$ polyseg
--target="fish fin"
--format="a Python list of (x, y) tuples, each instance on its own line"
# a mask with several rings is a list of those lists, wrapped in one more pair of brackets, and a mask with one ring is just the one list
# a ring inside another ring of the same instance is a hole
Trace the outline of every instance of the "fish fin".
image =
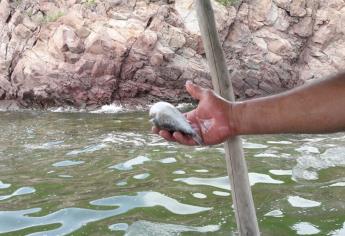
[(202, 139), (199, 134), (196, 133), (192, 135), (193, 140), (199, 145), (202, 146), (204, 145), (204, 143)]

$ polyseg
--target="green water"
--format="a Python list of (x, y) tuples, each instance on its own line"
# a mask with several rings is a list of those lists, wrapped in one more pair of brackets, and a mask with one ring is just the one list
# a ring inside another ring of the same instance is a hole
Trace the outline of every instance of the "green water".
[[(223, 155), (224, 151), (221, 146), (210, 148), (192, 148), (169, 143), (150, 133), (150, 127), (146, 113), (110, 114), (56, 113), (24, 112), (12, 113), (2, 112), (0, 118), (0, 233), (7, 235), (180, 235), (229, 235), (236, 232), (236, 226)], [(244, 137), (245, 151), (256, 209), (262, 235), (345, 235), (345, 134), (332, 135), (292, 135)]]

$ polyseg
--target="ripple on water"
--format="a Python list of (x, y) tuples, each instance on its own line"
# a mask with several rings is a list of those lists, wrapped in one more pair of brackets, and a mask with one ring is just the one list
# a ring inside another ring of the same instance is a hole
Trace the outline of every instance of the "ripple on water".
[(192, 193), (193, 197), (200, 199), (204, 199), (207, 198), (207, 195), (206, 195), (202, 193)]
[(189, 232), (202, 233), (210, 233), (218, 231), (221, 227), (218, 225), (208, 225), (199, 227), (183, 225), (172, 224), (158, 223), (146, 221), (136, 221), (138, 222), (134, 222), (131, 226), (130, 225), (126, 232), (126, 236), (149, 235), (169, 236), (174, 235), (179, 235), (183, 233)]
[(265, 214), (264, 216), (276, 217), (279, 218), (284, 216), (284, 215), (282, 211), (278, 209), (279, 210), (273, 210)]
[(318, 148), (311, 146), (306, 145), (302, 146), (296, 149), (295, 150), (299, 152), (308, 154), (311, 153), (315, 154), (319, 154), (320, 152)]
[(345, 187), (345, 182), (340, 182), (336, 183), (329, 185), (329, 187)]
[(91, 113), (116, 113), (123, 112), (126, 110), (120, 105), (115, 104), (112, 104), (108, 105), (103, 105), (100, 109), (89, 112)]
[(266, 145), (255, 143), (248, 142), (244, 142), (243, 144), (243, 148), (248, 149), (264, 149), (269, 147)]
[(133, 169), (133, 166), (138, 165), (144, 164), (143, 163), (151, 160), (151, 159), (145, 156), (138, 156), (138, 157), (128, 160), (125, 162), (114, 165), (109, 167), (110, 168), (112, 168), (120, 170), (129, 170)]
[(199, 170), (195, 170), (195, 172), (200, 173), (205, 173), (210, 172), (206, 169), (197, 169)]
[(114, 231), (127, 231), (128, 227), (129, 227), (127, 223), (118, 223), (116, 224), (115, 224), (108, 226), (109, 230)]
[(11, 184), (7, 184), (2, 182), (1, 180), (0, 183), (0, 189), (3, 189), (8, 188), (12, 185)]
[(308, 222), (300, 222), (295, 224), (294, 224), (291, 228), (296, 231), (297, 234), (300, 235), (312, 235), (320, 233), (320, 230), (314, 225)]
[(193, 214), (205, 211), (212, 209), (210, 208), (195, 206), (181, 203), (174, 199), (160, 193), (156, 192), (138, 192), (136, 196), (119, 196), (111, 197), (93, 201), (91, 203), (92, 205), (109, 206), (119, 206), (118, 210), (122, 208), (127, 209), (131, 208), (132, 209), (139, 207), (148, 207), (161, 206), (173, 213), (181, 215)]
[(288, 202), (294, 207), (306, 208), (317, 207), (321, 205), (321, 203), (316, 201), (310, 200), (297, 196), (289, 196), (288, 198)]
[(126, 186), (127, 185), (127, 181), (120, 181), (115, 184), (118, 186)]
[[(190, 185), (202, 185), (211, 186), (227, 190), (230, 190), (230, 184), (228, 176), (223, 176), (225, 177), (205, 178), (198, 177), (178, 178), (173, 180), (183, 182)], [(249, 179), (251, 186), (252, 186), (258, 183), (275, 184), (280, 184), (285, 183), (282, 181), (273, 179), (273, 178), (268, 175), (259, 173), (249, 173)]]
[(186, 174), (186, 172), (182, 170), (177, 170), (172, 173), (174, 174), (181, 175)]
[(298, 178), (310, 180), (314, 180), (318, 178), (318, 174), (315, 172), (320, 170), (325, 169), (332, 167), (345, 167), (345, 147), (338, 147), (334, 148), (327, 149), (324, 153), (311, 155), (312, 154), (304, 155), (300, 156), (297, 160), (297, 165), (293, 169), (293, 177), (298, 179)]
[(35, 192), (36, 190), (34, 188), (30, 187), (22, 187), (18, 189), (11, 194), (8, 195), (4, 195), (0, 196), (0, 201), (3, 200), (5, 200), (16, 196), (30, 194)]
[(288, 176), (291, 176), (292, 174), (292, 170), (269, 170), (270, 173), (278, 176), (286, 176), (284, 175)]
[(212, 193), (217, 196), (230, 196), (230, 193), (221, 191), (213, 191)]
[(70, 175), (66, 175), (60, 174), (62, 175), (58, 175), (59, 177), (64, 178), (72, 178), (74, 177)]
[(23, 146), (27, 149), (36, 150), (41, 149), (45, 150), (57, 148), (64, 147), (68, 146), (66, 145), (61, 145), (65, 142), (63, 141), (53, 141), (49, 142), (41, 144), (26, 144)]
[(81, 149), (71, 151), (65, 154), (68, 156), (72, 156), (86, 153), (92, 153), (96, 151), (98, 151), (106, 147), (107, 147), (107, 145), (103, 143), (99, 143), (101, 144), (93, 144), (85, 147)]
[(293, 143), (290, 141), (267, 141), (268, 144), (275, 144), (288, 145)]
[(64, 160), (66, 161), (61, 161), (53, 164), (52, 166), (57, 167), (65, 167), (79, 165), (85, 163), (84, 161), (80, 161)]
[(172, 157), (168, 157), (170, 158), (165, 158), (158, 161), (165, 164), (175, 163), (176, 161), (176, 159)]
[(344, 221), (342, 228), (341, 228), (337, 230), (335, 230), (329, 233), (331, 234), (328, 235), (335, 236), (341, 236), (345, 235), (345, 223)]
[(112, 143), (117, 145), (118, 146), (125, 145), (125, 144), (129, 145), (138, 146), (142, 146), (146, 144), (146, 140), (142, 138), (142, 135), (137, 133), (129, 132), (123, 132), (119, 133), (111, 134), (106, 135), (108, 136), (101, 141), (107, 143)]
[(144, 173), (142, 174), (138, 174), (133, 176), (134, 179), (140, 180), (148, 178), (150, 175), (149, 173)]
[(30, 216), (29, 214), (35, 213), (41, 210), (36, 208), (32, 209), (16, 211), (0, 211), (0, 217), (2, 221), (0, 225), (0, 233), (6, 233), (20, 230), (31, 227), (57, 224), (58, 226), (53, 229), (30, 234), (31, 235), (45, 235), (49, 236), (62, 235), (66, 235), (75, 231), (88, 223), (98, 221), (107, 218), (125, 213), (136, 208), (161, 206), (173, 213), (183, 215), (194, 214), (210, 210), (213, 208), (200, 207), (181, 203), (174, 199), (157, 192), (139, 192), (134, 196), (118, 196), (96, 200), (91, 202), (92, 205), (109, 206), (117, 206), (117, 208), (112, 210), (96, 210), (80, 208), (67, 208), (56, 211), (44, 216)]

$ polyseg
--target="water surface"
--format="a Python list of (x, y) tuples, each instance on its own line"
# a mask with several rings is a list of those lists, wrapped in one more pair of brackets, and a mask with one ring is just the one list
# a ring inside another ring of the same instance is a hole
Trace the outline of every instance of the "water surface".
[[(63, 113), (21, 112), (12, 113), (1, 112), (0, 120), (0, 234), (7, 235), (155, 235), (227, 235), (236, 231), (230, 188), (225, 167), (224, 152), (222, 146), (195, 148), (169, 143), (150, 133), (150, 126), (146, 113), (107, 114)], [(345, 235), (345, 134), (334, 134), (332, 135), (288, 135), (244, 137), (245, 152), (253, 194), (261, 231), (263, 235)]]

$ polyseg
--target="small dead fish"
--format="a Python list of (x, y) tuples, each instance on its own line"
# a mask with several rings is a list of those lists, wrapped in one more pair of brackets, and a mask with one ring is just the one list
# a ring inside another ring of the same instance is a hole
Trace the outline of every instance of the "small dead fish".
[(172, 104), (165, 102), (156, 102), (150, 109), (149, 114), (151, 119), (150, 120), (157, 128), (165, 130), (172, 132), (178, 131), (184, 134), (189, 135), (193, 138), (194, 141), (200, 145), (203, 145), (203, 142), (201, 138), (188, 122), (184, 115), (174, 106)]

